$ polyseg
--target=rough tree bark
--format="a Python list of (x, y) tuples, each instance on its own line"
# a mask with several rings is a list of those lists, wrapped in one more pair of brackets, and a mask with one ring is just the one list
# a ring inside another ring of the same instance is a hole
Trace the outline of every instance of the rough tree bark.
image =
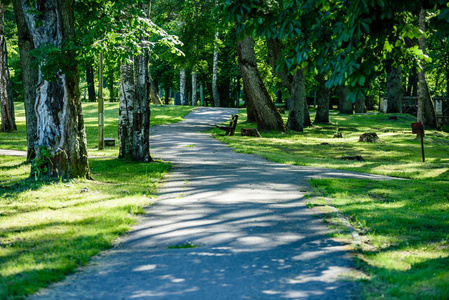
[(317, 93), (317, 110), (314, 122), (317, 123), (329, 123), (329, 110), (330, 94), (330, 90), (325, 86), (326, 81), (324, 75), (321, 74), (317, 76), (317, 80), (319, 85)]
[[(289, 74), (286, 69), (277, 69), (277, 63), (281, 57), (282, 46), (279, 39), (267, 39), (267, 44), (268, 56), (270, 64), (274, 72), (278, 75), (281, 80), (282, 84), (286, 87), (289, 92), (291, 97), (291, 101), (300, 101), (303, 105), (303, 126), (308, 127), (312, 125), (306, 99), (306, 93), (301, 93), (300, 96), (305, 98), (292, 97), (293, 89), (297, 91), (304, 89), (305, 92), (305, 80), (294, 80), (294, 76), (299, 72), (297, 72), (293, 75)], [(299, 120), (290, 120), (290, 118), (286, 124), (295, 124)], [(292, 86), (295, 84), (304, 84), (304, 87), (298, 87)], [(292, 114), (289, 113), (289, 117), (299, 116), (296, 113)], [(298, 105), (291, 103), (296, 107)], [(295, 130), (291, 128), (287, 125), (290, 129)]]
[[(90, 178), (90, 173), (88, 165), (86, 138), (79, 91), (79, 82), (78, 69), (70, 49), (67, 49), (61, 53), (62, 58), (67, 64), (55, 74), (46, 74), (54, 76), (52, 81), (45, 80), (41, 71), (39, 73), (36, 95), (35, 109), (37, 118), (37, 142), (35, 148), (37, 158), (36, 163), (32, 169), (32, 174), (44, 174), (53, 177), (74, 178), (78, 177), (85, 178)], [(51, 44), (56, 47), (60, 47), (74, 37), (74, 0), (50, 0), (43, 2), (30, 2), (26, 0), (22, 0), (20, 4), (33, 42), (36, 48)]]
[(8, 58), (7, 53), (6, 42), (4, 32), (4, 16), (5, 10), (4, 5), (0, 2), (0, 89), (1, 123), (1, 131), (12, 131), (17, 130), (15, 119), (14, 106), (11, 83), (10, 78), (10, 74), (8, 66)]
[(285, 130), (285, 126), (281, 117), (273, 102), (270, 98), (258, 71), (254, 46), (254, 40), (246, 35), (242, 40), (238, 42), (238, 61), (242, 76), (246, 94), (253, 106), (258, 130)]
[(349, 92), (348, 88), (340, 86), (340, 87), (337, 88), (337, 90), (339, 98), (339, 113), (344, 114), (353, 114), (353, 104), (347, 97)]
[(288, 128), (294, 131), (303, 132), (304, 126), (304, 101), (306, 97), (305, 88), (305, 78), (303, 68), (296, 71), (293, 77), (291, 95), (291, 102), (289, 111), (289, 115), (287, 125)]
[[(215, 107), (219, 107), (220, 105), (220, 98), (218, 90), (218, 46), (216, 42), (214, 46), (213, 61), (213, 67), (212, 88), (212, 93), (214, 105)], [(218, 30), (215, 35), (215, 41), (217, 41), (219, 37), (219, 35)]]
[[(418, 89), (418, 102), (417, 121), (434, 128), (439, 128), (434, 107), (427, 84), (425, 77), (425, 61), (423, 58), (421, 61), (421, 69), (418, 75), (419, 86)], [(419, 19), (419, 25), (421, 32), (426, 32), (426, 27), (425, 20), (426, 10), (422, 8), (420, 12)], [(419, 43), (419, 47), (425, 54), (426, 48), (426, 41), (424, 35), (421, 35)]]
[(131, 159), (133, 152), (133, 118), (135, 98), (136, 99), (134, 81), (134, 65), (130, 62), (127, 64), (122, 62), (120, 66), (120, 88), (119, 111), (118, 137), (119, 143), (119, 158)]
[(198, 97), (197, 96), (197, 72), (195, 67), (192, 72), (192, 106), (197, 106)]
[(34, 109), (36, 98), (36, 88), (38, 80), (38, 70), (32, 67), (32, 58), (31, 54), (34, 49), (33, 39), (27, 26), (24, 13), (21, 4), (21, 0), (13, 0), (13, 5), (18, 31), (18, 40), (20, 56), (22, 84), (24, 100), (24, 104), (26, 120), (27, 144), (27, 160), (30, 161), (35, 158), (36, 154), (34, 150), (34, 146), (37, 141), (37, 117)]
[(402, 113), (402, 101), (403, 97), (402, 88), (401, 71), (401, 67), (390, 67), (387, 76), (387, 113)]

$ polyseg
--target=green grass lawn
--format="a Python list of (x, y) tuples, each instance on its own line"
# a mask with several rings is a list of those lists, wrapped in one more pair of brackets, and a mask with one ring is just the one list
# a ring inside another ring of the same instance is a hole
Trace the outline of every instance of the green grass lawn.
[[(89, 158), (89, 164), (94, 180), (46, 181), (37, 181), (29, 179), (30, 165), (25, 163), (24, 157), (0, 156), (0, 299), (20, 299), (53, 282), (60, 280), (81, 265), (87, 264), (92, 256), (112, 246), (117, 237), (127, 231), (136, 221), (136, 215), (144, 213), (144, 207), (152, 204), (158, 182), (169, 169), (170, 165), (162, 162), (150, 163), (140, 163), (112, 158), (118, 156), (118, 147), (107, 148), (100, 152), (96, 147), (97, 131), (96, 104), (83, 104), (85, 112), (89, 154), (101, 158)], [(23, 105), (16, 103), (18, 132), (10, 133), (0, 133), (0, 149), (26, 150), (25, 124)], [(180, 121), (192, 108), (188, 107), (152, 107), (152, 125)], [(106, 137), (117, 137), (118, 103), (106, 104)]]
[[(243, 137), (238, 134), (241, 128), (254, 128), (256, 124), (247, 124), (245, 111), (241, 110), (235, 137), (225, 137), (217, 128), (212, 131), (218, 139), (227, 143), (238, 152), (253, 153), (277, 162), (305, 166), (324, 167), (393, 176), (410, 179), (377, 182), (364, 180), (315, 179), (310, 182), (316, 194), (311, 196), (310, 207), (316, 207), (323, 222), (331, 222), (330, 226), (338, 229), (333, 235), (340, 238), (349, 239), (351, 235), (344, 231), (330, 209), (326, 207), (330, 204), (340, 211), (361, 236), (362, 244), (354, 249), (356, 264), (366, 274), (362, 278), (364, 289), (360, 295), (360, 299), (449, 299), (449, 133), (426, 129), (425, 144), (426, 163), (422, 162), (420, 141), (411, 132), (411, 124), (416, 119), (409, 115), (397, 115), (399, 120), (390, 120), (389, 115), (378, 113), (366, 115), (341, 115), (331, 111), (330, 124), (319, 124), (300, 133), (261, 132), (262, 138)], [(360, 135), (366, 132), (376, 132), (380, 139), (377, 143), (358, 142)], [(341, 157), (361, 155), (365, 161), (342, 161)], [(342, 133), (343, 138), (332, 138), (338, 132)], [(326, 202), (322, 196), (327, 197), (331, 202)]]

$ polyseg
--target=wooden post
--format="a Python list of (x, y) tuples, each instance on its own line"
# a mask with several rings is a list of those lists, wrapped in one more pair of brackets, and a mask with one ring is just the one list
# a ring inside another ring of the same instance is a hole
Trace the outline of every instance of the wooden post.
[(98, 105), (99, 129), (98, 134), (98, 149), (100, 150), (104, 149), (104, 109), (103, 88), (103, 52), (100, 53), (99, 64), (99, 84)]

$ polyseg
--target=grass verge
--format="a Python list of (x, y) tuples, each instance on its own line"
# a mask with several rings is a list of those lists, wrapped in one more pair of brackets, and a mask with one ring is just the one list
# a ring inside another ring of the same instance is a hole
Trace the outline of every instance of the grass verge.
[[(426, 129), (425, 144), (426, 163), (421, 162), (421, 144), (411, 132), (411, 124), (416, 119), (408, 115), (397, 115), (397, 120), (388, 119), (390, 115), (378, 113), (363, 115), (341, 115), (331, 111), (330, 124), (321, 124), (305, 129), (304, 133), (284, 132), (261, 132), (263, 138), (243, 137), (238, 134), (233, 137), (222, 136), (222, 132), (216, 129), (212, 131), (218, 139), (227, 143), (238, 152), (255, 154), (277, 162), (288, 164), (339, 169), (408, 178), (412, 180), (374, 181), (361, 180), (313, 179), (311, 184), (318, 193), (330, 199), (330, 204), (338, 209), (361, 236), (362, 244), (354, 249), (357, 266), (367, 274), (362, 280), (364, 289), (360, 295), (361, 299), (449, 299), (449, 133)], [(308, 201), (309, 207), (321, 206), (320, 211), (324, 211), (323, 220), (335, 229), (333, 236), (346, 239), (352, 237), (337, 223), (334, 212), (324, 207), (328, 204), (324, 199)], [(380, 139), (375, 143), (358, 142), (360, 135), (366, 132), (376, 132)], [(247, 124), (245, 111), (241, 110), (236, 132), (245, 127), (254, 128), (255, 124)], [(342, 156), (358, 156), (363, 156), (363, 161), (342, 160)], [(343, 138), (333, 138), (334, 133), (342, 133)]]
[[(101, 158), (89, 158), (89, 164), (94, 180), (46, 181), (29, 180), (30, 165), (26, 164), (23, 157), (0, 156), (0, 299), (21, 299), (56, 281), (60, 280), (81, 265), (87, 264), (92, 256), (111, 247), (116, 239), (136, 223), (136, 215), (145, 213), (144, 208), (153, 203), (157, 184), (170, 168), (169, 164), (159, 162), (148, 164), (105, 157), (118, 155), (118, 147), (113, 147), (100, 151), (96, 148), (97, 134), (96, 103), (83, 104), (85, 116), (89, 154)], [(0, 133), (0, 149), (26, 150), (26, 139), (25, 118), (22, 103), (16, 103), (16, 117), (18, 128), (16, 132)], [(152, 107), (152, 126), (180, 121), (193, 108), (187, 107)], [(118, 103), (106, 104), (106, 137), (117, 137)]]

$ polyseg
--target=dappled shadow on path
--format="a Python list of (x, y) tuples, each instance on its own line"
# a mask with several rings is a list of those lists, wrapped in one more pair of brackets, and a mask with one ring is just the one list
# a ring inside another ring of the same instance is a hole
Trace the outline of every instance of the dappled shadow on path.
[[(344, 171), (283, 165), (269, 162), (256, 156), (236, 153), (208, 135), (200, 132), (228, 119), (235, 110), (213, 110), (199, 109), (180, 123), (152, 128), (151, 144), (153, 157), (172, 162), (174, 167), (160, 190), (158, 203), (148, 208), (147, 213), (117, 249), (109, 252), (99, 261), (98, 266), (89, 269), (51, 291), (44, 291), (40, 297), (47, 299), (61, 297), (65, 299), (92, 298), (119, 299), (283, 299), (349, 299), (357, 283), (344, 279), (354, 270), (346, 245), (328, 238), (326, 228), (305, 205), (305, 195), (309, 189), (307, 180), (311, 178), (362, 178), (385, 179), (385, 177), (367, 174), (358, 174)], [(190, 249), (167, 249), (171, 246), (182, 246), (187, 244), (198, 246)]]

